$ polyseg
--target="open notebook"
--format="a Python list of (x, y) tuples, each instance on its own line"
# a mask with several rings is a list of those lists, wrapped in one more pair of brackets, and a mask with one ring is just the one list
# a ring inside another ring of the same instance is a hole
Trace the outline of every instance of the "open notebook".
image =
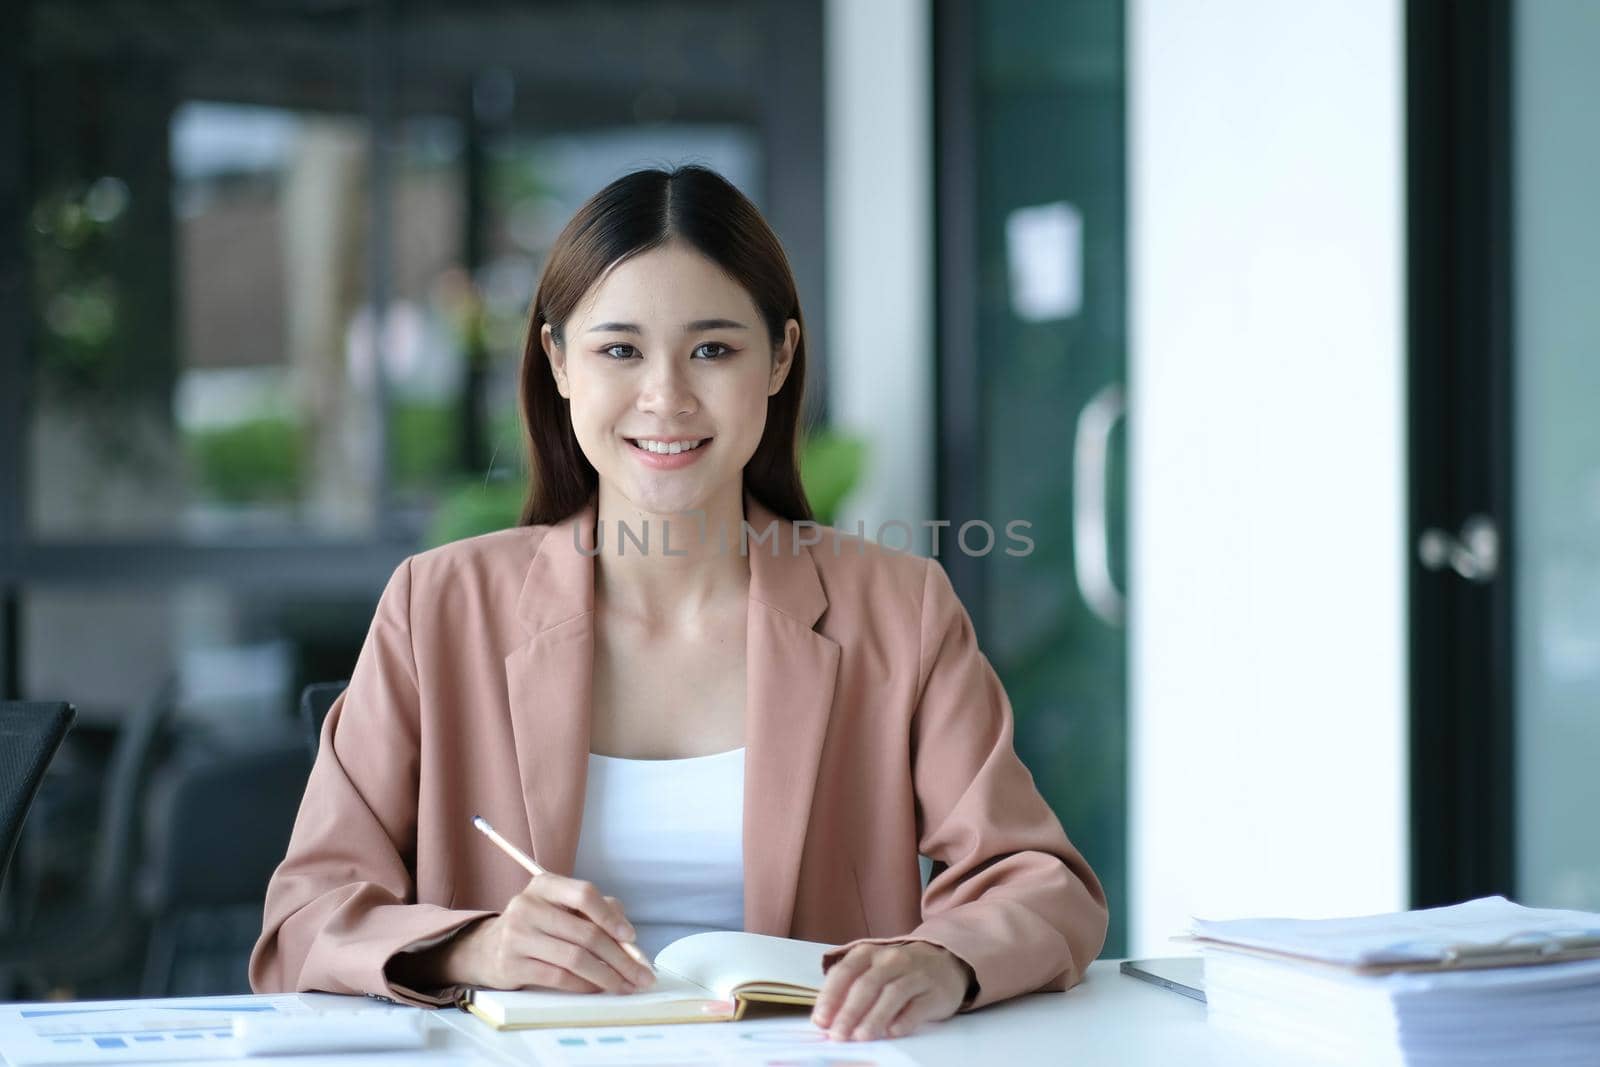
[(738, 1020), (749, 1002), (813, 1005), (823, 983), (822, 957), (833, 945), (734, 931), (714, 931), (686, 936), (663, 947), (654, 959), (658, 980), (649, 990), (637, 993), (567, 993), (558, 991), (473, 989), (464, 995), (460, 1005), (498, 1029), (562, 1026), (648, 1025)]

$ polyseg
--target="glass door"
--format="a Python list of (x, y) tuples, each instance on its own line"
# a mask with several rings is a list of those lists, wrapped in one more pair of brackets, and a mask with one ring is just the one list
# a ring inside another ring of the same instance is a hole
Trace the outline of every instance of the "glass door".
[[(1124, 432), (1125, 301), (1124, 24), (1121, 0), (1061, 4), (1043, 1), (1005, 4), (943, 3), (937, 13), (941, 343), (940, 517), (951, 520), (951, 534), (969, 519), (983, 519), (996, 530), (996, 550), (982, 555), (976, 539), (940, 550), (1016, 711), (1016, 746), (1043, 793), (1105, 884), (1112, 908), (1106, 954), (1122, 955), (1126, 938), (1126, 758)], [(1020, 520), (1032, 545), (1006, 553), (1008, 524)]]

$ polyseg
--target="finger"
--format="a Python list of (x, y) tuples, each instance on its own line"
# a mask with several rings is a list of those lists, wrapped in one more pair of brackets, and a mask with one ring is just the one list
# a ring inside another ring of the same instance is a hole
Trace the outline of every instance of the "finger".
[(535, 915), (535, 924), (546, 933), (585, 948), (602, 960), (619, 975), (639, 988), (647, 988), (655, 982), (653, 973), (628, 955), (617, 940), (586, 917), (559, 906), (542, 902), (538, 905), (543, 910)]
[(871, 963), (873, 946), (858, 946), (847, 953), (828, 971), (813, 1010), (812, 1022), (825, 1029), (831, 1025), (839, 1007), (845, 1000), (856, 978), (867, 970)]
[(627, 917), (621, 901), (616, 896), (604, 896), (602, 899), (609, 909), (609, 913), (613, 916), (611, 923), (607, 924), (607, 928), (614, 931), (621, 931), (613, 935), (625, 941), (634, 941), (637, 937), (637, 932)]
[[(542, 937), (582, 947), (597, 959), (604, 960), (608, 954), (593, 947), (603, 941), (610, 941), (610, 956), (626, 958), (619, 945), (590, 920), (533, 892), (531, 885), (506, 908), (507, 935), (516, 954), (530, 958), (544, 958), (546, 962), (571, 970), (582, 956), (570, 949), (554, 949), (554, 955), (546, 956), (542, 950), (548, 945)], [(622, 992), (633, 992), (639, 985), (632, 980), (631, 969), (639, 966), (629, 960), (618, 969), (607, 962), (600, 973), (594, 973), (592, 968), (583, 974), (596, 988)]]
[(629, 980), (584, 946), (560, 938), (541, 930), (528, 933), (521, 942), (529, 957), (566, 970), (605, 991), (621, 993), (634, 991), (634, 986)]
[(618, 939), (631, 941), (638, 935), (623, 914), (619, 903), (602, 895), (593, 883), (560, 875), (546, 874), (534, 878), (529, 884), (527, 891), (539, 898), (560, 905), (585, 916)]
[(898, 974), (883, 985), (877, 999), (856, 1025), (851, 1035), (852, 1040), (875, 1040), (887, 1035), (889, 1025), (911, 999), (925, 991), (929, 987), (926, 978), (918, 970)]
[(620, 900), (613, 896), (605, 896), (603, 900), (614, 908), (622, 929), (626, 931), (620, 942), (626, 955), (641, 967), (649, 982), (653, 983), (655, 979), (653, 965), (637, 945), (637, 932), (628, 919)]
[(934, 999), (930, 992), (922, 992), (908, 1000), (901, 1010), (889, 1024), (886, 1035), (892, 1038), (905, 1036), (913, 1032), (921, 1025), (932, 1020), (934, 1016)]
[(514, 989), (550, 989), (568, 992), (585, 993), (595, 993), (600, 991), (599, 987), (560, 967), (546, 961), (519, 954), (506, 963), (504, 972), (510, 975), (508, 987)]
[(829, 1028), (830, 1036), (837, 1040), (848, 1040), (877, 999), (884, 985), (907, 968), (906, 953), (895, 947), (881, 948), (874, 954), (871, 965), (856, 977)]

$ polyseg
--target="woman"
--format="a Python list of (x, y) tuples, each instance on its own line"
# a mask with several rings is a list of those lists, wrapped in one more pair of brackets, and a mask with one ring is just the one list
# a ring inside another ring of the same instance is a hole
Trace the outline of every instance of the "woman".
[[(1010, 705), (940, 564), (841, 536), (811, 522), (796, 463), (806, 343), (794, 282), (779, 242), (751, 203), (712, 170), (639, 171), (613, 182), (584, 205), (555, 243), (535, 298), (520, 379), (532, 484), (520, 526), (420, 553), (402, 562), (385, 588), (348, 688), (331, 709), (286, 857), (272, 878), (250, 972), (254, 989), (367, 993), (435, 1006), (468, 986), (631, 992), (653, 980), (621, 947), (632, 939), (647, 953), (698, 929), (742, 929), (833, 944), (814, 1021), (841, 1040), (886, 1037), (1020, 993), (1075, 985), (1104, 942), (1105, 893), (1014, 755)], [(479, 813), (552, 872), (530, 879), (469, 826)], [(924, 890), (918, 853), (938, 864)]]

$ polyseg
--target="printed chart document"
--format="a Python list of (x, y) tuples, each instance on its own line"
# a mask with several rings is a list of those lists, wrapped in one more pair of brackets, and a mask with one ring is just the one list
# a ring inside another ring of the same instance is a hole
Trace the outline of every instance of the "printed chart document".
[(531, 1062), (547, 1067), (804, 1067), (915, 1067), (916, 1061), (906, 1054), (895, 1040), (864, 1042), (837, 1042), (828, 1040), (824, 1032), (807, 1022), (775, 1017), (712, 1027), (690, 1026), (628, 1027), (596, 1029), (542, 1029), (517, 1035)]
[[(431, 1021), (435, 1013), (410, 1006), (381, 1004), (368, 998), (310, 994), (278, 994), (132, 1000), (0, 1004), (0, 1063), (21, 1067), (39, 1065), (148, 1063), (229, 1064), (262, 1063), (298, 1067), (387, 1067), (391, 1064), (484, 1064), (505, 1062), (490, 1051), (466, 1051), (433, 1038), (449, 1038), (448, 1027)], [(306, 1051), (288, 1055), (260, 1055), (272, 1035), (311, 1043)], [(419, 1022), (425, 1046), (377, 1050), (369, 1047), (405, 1033), (414, 1045)], [(254, 1047), (242, 1031), (253, 1028), (258, 1031)]]
[(167, 1000), (91, 1001), (22, 1004), (0, 1007), (0, 1056), (13, 1067), (43, 1064), (114, 1063), (204, 1060), (233, 1056), (233, 1020), (245, 1014), (304, 1014), (310, 1011), (296, 995), (284, 996)]

